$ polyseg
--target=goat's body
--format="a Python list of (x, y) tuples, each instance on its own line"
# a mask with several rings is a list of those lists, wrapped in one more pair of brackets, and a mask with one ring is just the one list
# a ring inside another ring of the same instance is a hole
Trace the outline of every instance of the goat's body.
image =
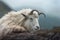
[(16, 30), (19, 31), (31, 31), (29, 32), (33, 31), (40, 30), (40, 25), (39, 27), (38, 19), (39, 15), (37, 14), (40, 13), (35, 10), (32, 11), (32, 9), (22, 9), (22, 10), (15, 12), (16, 11), (12, 11), (5, 15), (0, 19), (0, 39), (4, 36), (8, 34), (8, 33), (12, 33), (11, 32)]

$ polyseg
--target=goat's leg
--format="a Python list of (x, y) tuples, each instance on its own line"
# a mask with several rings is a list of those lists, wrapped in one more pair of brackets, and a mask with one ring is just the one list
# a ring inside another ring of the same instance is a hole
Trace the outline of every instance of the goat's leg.
[(23, 27), (17, 26), (13, 28), (13, 32), (15, 32), (16, 34), (16, 32), (20, 33), (21, 32), (25, 32), (27, 30)]

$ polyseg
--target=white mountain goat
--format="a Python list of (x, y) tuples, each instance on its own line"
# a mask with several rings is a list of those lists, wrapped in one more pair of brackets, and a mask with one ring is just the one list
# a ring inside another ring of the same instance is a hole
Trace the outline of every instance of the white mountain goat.
[(40, 30), (39, 21), (38, 23), (39, 15), (42, 14), (45, 16), (45, 14), (36, 10), (28, 9), (22, 9), (22, 10), (15, 12), (16, 11), (12, 11), (5, 15), (0, 19), (0, 37), (3, 36), (4, 36), (8, 33), (10, 33), (14, 30), (23, 31), (28, 30), (26, 31), (32, 32), (38, 30)]

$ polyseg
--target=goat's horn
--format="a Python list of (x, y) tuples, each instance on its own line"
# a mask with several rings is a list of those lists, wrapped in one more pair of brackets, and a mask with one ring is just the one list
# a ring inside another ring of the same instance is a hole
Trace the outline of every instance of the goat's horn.
[(41, 14), (44, 15), (45, 18), (47, 16), (43, 13), (39, 13), (40, 16)]
[(32, 15), (34, 11), (38, 12), (38, 16), (39, 15), (43, 14), (45, 18), (46, 16), (42, 11), (41, 13), (37, 10), (32, 10), (30, 13), (30, 15)]

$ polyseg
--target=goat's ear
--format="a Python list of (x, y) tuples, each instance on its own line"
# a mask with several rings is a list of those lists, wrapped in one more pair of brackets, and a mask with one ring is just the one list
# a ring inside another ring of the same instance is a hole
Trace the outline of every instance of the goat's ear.
[(30, 13), (30, 15), (32, 15), (34, 11), (39, 12), (36, 10), (32, 10)]
[(24, 14), (21, 14), (26, 18), (28, 17)]

